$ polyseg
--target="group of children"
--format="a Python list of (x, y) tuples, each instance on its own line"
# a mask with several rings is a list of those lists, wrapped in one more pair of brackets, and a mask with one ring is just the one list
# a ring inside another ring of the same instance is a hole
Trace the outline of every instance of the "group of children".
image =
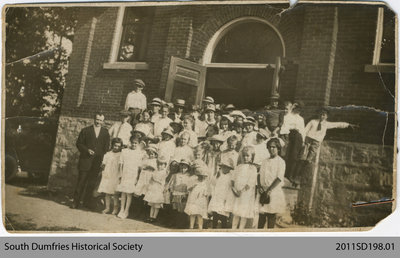
[(319, 119), (313, 120), (305, 126), (304, 120), (300, 115), (301, 103), (284, 102), (284, 110), (278, 110), (277, 99), (272, 96), (270, 105), (262, 112), (246, 115), (231, 104), (224, 106), (215, 104), (212, 97), (205, 97), (201, 107), (192, 107), (190, 111), (185, 111), (185, 100), (177, 99), (173, 106), (157, 98), (152, 99), (148, 109), (132, 112), (127, 104), (121, 115), (121, 122), (115, 124), (109, 130), (112, 141), (112, 149), (103, 157), (102, 178), (97, 191), (105, 194), (105, 208), (103, 213), (111, 213), (121, 218), (128, 218), (132, 200), (136, 200), (131, 210), (143, 209), (148, 212), (147, 219), (150, 223), (156, 221), (160, 209), (178, 227), (185, 228), (189, 223), (189, 228), (193, 229), (196, 223), (200, 230), (205, 226), (215, 228), (272, 228), (275, 223), (275, 215), (285, 211), (286, 205), (282, 189), (284, 176), (288, 178), (295, 188), (298, 184), (299, 169), (301, 161), (311, 163), (315, 161), (315, 155), (325, 135), (327, 129), (349, 127), (349, 123), (332, 123), (326, 121), (328, 112), (325, 108), (321, 110)]

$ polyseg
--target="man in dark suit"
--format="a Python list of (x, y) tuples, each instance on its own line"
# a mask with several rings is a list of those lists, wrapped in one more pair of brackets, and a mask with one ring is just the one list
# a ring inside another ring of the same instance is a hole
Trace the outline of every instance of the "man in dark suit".
[(76, 145), (80, 153), (79, 161), (78, 165), (79, 173), (77, 185), (74, 194), (74, 200), (71, 208), (78, 208), (83, 198), (83, 204), (88, 207), (93, 206), (92, 195), (96, 181), (102, 162), (104, 154), (109, 150), (110, 138), (107, 128), (102, 127), (104, 120), (104, 115), (100, 113), (96, 113), (94, 123), (94, 125), (82, 129), (77, 140)]

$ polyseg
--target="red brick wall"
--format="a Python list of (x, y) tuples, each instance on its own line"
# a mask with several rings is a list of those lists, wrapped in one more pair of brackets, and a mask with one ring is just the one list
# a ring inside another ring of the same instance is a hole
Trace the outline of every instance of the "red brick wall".
[[(280, 92), (283, 100), (301, 99), (309, 107), (304, 114), (307, 121), (317, 107), (324, 104), (332, 106), (359, 105), (373, 107), (392, 112), (394, 108), (393, 100), (383, 86), (380, 74), (364, 72), (364, 65), (371, 63), (375, 33), (377, 7), (366, 7), (342, 5), (338, 7), (336, 15), (334, 6), (324, 6), (300, 5), (293, 9), (284, 11), (285, 5), (214, 5), (212, 6), (179, 6), (157, 7), (150, 37), (147, 56), (148, 70), (104, 70), (103, 64), (108, 62), (115, 26), (118, 8), (82, 8), (76, 32), (62, 108), (62, 116), (91, 117), (96, 109), (104, 110), (107, 119), (116, 119), (115, 114), (123, 107), (127, 93), (132, 90), (131, 80), (138, 77), (146, 82), (145, 94), (149, 100), (156, 96), (163, 98), (168, 75), (170, 56), (176, 56), (200, 63), (206, 47), (211, 37), (225, 24), (234, 19), (245, 16), (253, 16), (265, 19), (275, 26), (281, 32), (286, 48), (285, 70), (281, 75)], [(331, 119), (337, 121), (344, 120), (361, 125), (359, 131), (352, 133), (341, 130), (327, 135), (327, 139), (348, 140), (375, 143), (382, 143), (382, 135), (386, 132), (386, 139), (393, 138), (393, 118), (385, 127), (386, 117), (375, 112), (359, 110), (341, 111), (333, 112)], [(78, 95), (82, 74), (82, 68), (92, 16), (97, 18), (96, 26), (82, 105), (77, 107)], [(394, 92), (394, 75), (381, 74), (389, 91)], [(336, 22), (337, 34), (333, 33)]]

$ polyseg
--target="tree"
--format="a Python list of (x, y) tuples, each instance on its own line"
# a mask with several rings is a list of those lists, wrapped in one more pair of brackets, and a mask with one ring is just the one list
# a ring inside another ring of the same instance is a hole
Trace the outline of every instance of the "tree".
[(72, 47), (72, 43), (74, 31), (77, 21), (76, 16), (77, 12), (77, 8), (68, 7), (70, 8), (57, 7), (51, 8), (29, 7), (7, 7), (6, 12), (5, 72), (6, 76), (6, 117), (21, 116), (58, 116), (65, 82), (65, 76), (67, 72), (68, 60)]

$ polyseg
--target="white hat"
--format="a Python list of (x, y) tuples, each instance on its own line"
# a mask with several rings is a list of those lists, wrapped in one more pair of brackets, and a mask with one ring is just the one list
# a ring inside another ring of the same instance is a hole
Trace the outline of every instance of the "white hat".
[(242, 112), (238, 110), (235, 110), (231, 112), (230, 115), (230, 116), (234, 117), (232, 116), (239, 116), (243, 118), (244, 120), (246, 117)]
[(161, 106), (162, 102), (163, 101), (159, 98), (153, 98), (151, 103), (150, 104), (150, 105), (154, 105)]
[(235, 122), (234, 121), (232, 117), (228, 115), (222, 115), (222, 118), (225, 118), (231, 123)]
[(175, 106), (180, 106), (184, 107), (185, 105), (185, 100), (181, 99), (176, 99), (175, 102)]
[(214, 99), (212, 97), (208, 96), (207, 97), (206, 96), (204, 100), (203, 98), (203, 103), (207, 103), (214, 104)]

